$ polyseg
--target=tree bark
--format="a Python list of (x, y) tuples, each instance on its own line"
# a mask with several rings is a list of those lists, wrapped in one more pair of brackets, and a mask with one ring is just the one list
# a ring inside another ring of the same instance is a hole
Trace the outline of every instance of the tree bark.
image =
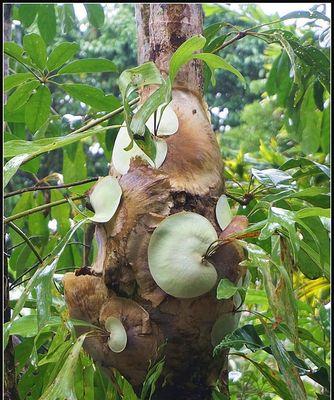
[[(109, 222), (97, 225), (95, 232), (99, 250), (98, 255), (90, 270), (84, 269), (64, 276), (65, 297), (72, 317), (85, 320), (103, 327), (107, 316), (119, 317), (127, 330), (128, 342), (124, 352), (114, 353), (106, 346), (107, 336), (97, 335), (86, 339), (84, 348), (111, 374), (114, 366), (132, 383), (138, 392), (145, 378), (149, 364), (164, 355), (165, 363), (154, 398), (158, 400), (211, 399), (212, 387), (218, 385), (223, 393), (228, 394), (227, 379), (227, 352), (216, 358), (211, 357), (214, 346), (211, 335), (215, 322), (220, 319), (228, 332), (236, 328), (238, 319), (233, 299), (218, 301), (216, 297), (217, 285), (209, 292), (199, 297), (188, 299), (180, 299), (169, 295), (157, 286), (149, 271), (147, 249), (153, 231), (167, 216), (183, 211), (191, 211), (202, 215), (210, 221), (220, 238), (224, 237), (216, 221), (215, 208), (218, 198), (224, 192), (223, 166), (218, 144), (211, 127), (206, 105), (202, 97), (202, 67), (199, 61), (192, 61), (183, 67), (176, 79), (172, 94), (173, 99), (171, 105), (178, 118), (179, 128), (175, 134), (167, 137), (168, 151), (166, 159), (159, 169), (152, 168), (139, 158), (132, 160), (129, 172), (119, 177), (112, 165), (109, 173), (117, 177), (122, 188), (122, 199), (116, 214)], [(199, 4), (154, 4), (136, 4), (136, 15), (138, 26), (138, 62), (142, 63), (149, 60), (154, 61), (163, 74), (167, 74), (169, 60), (175, 50), (188, 38), (202, 32), (202, 10)], [(243, 258), (242, 249), (233, 242), (221, 247), (211, 260), (218, 273), (217, 284), (222, 277), (236, 283), (246, 272), (238, 265)], [(141, 93), (142, 102), (156, 88), (149, 88)], [(233, 228), (237, 231), (246, 220), (237, 220)]]

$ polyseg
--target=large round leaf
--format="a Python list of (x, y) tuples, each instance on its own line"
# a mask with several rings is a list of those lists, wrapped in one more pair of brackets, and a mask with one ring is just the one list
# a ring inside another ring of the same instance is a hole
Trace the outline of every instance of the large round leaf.
[(95, 212), (94, 216), (89, 219), (95, 222), (100, 222), (98, 223), (108, 222), (112, 218), (116, 211), (118, 207), (122, 194), (122, 190), (116, 178), (111, 176), (107, 176), (100, 179), (93, 187), (90, 192), (89, 198), (92, 206)]
[(190, 212), (181, 212), (168, 217), (163, 221), (159, 225), (153, 233), (151, 237), (148, 249), (148, 256), (149, 268), (153, 278), (159, 287), (167, 293), (175, 297), (182, 298), (191, 298), (199, 296), (211, 290), (215, 284), (217, 279), (217, 273), (213, 265), (203, 258), (210, 244), (218, 239), (216, 231), (209, 221), (204, 217), (198, 214)]
[(221, 195), (217, 202), (215, 212), (216, 210), (216, 215), (217, 221), (221, 229), (223, 230), (229, 225), (232, 220), (232, 214), (226, 195)]
[(124, 149), (130, 145), (131, 139), (129, 135), (126, 127), (122, 127), (119, 131), (114, 145), (112, 156), (112, 162), (115, 168), (119, 173), (123, 175), (127, 173), (129, 169), (131, 159), (135, 157), (140, 157), (149, 163), (152, 167), (159, 168), (165, 160), (167, 153), (167, 143), (162, 139), (156, 138), (156, 156), (154, 162), (140, 149), (138, 145), (134, 141), (132, 149), (128, 150)]
[(127, 334), (125, 329), (121, 321), (117, 318), (111, 316), (107, 319), (105, 323), (105, 327), (108, 332), (110, 332), (110, 336), (108, 340), (108, 346), (113, 352), (118, 353), (122, 352), (125, 348), (127, 343)]

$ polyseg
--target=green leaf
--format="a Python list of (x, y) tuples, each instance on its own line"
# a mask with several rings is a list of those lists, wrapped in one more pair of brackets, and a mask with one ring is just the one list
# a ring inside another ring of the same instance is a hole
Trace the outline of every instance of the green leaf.
[(197, 35), (192, 37), (183, 43), (181, 45), (175, 52), (172, 56), (170, 60), (169, 69), (169, 76), (172, 84), (180, 68), (189, 61), (193, 58), (193, 53), (203, 48), (207, 40), (201, 35)]
[(56, 22), (55, 5), (53, 4), (40, 4), (39, 6), (37, 23), (40, 34), (44, 40), (46, 44), (50, 44), (51, 41), (55, 38), (56, 34), (57, 20)]
[(76, 370), (80, 352), (83, 343), (87, 335), (88, 334), (84, 334), (79, 337), (75, 343), (65, 362), (62, 367), (54, 381), (45, 390), (39, 400), (54, 400), (66, 398), (67, 399), (76, 399), (74, 388), (74, 382), (75, 370)]
[(29, 130), (34, 133), (46, 122), (50, 113), (51, 99), (51, 95), (50, 91), (47, 86), (41, 85), (33, 95), (30, 98), (27, 103), (25, 110), (25, 118), (26, 124)]
[(298, 57), (310, 67), (313, 73), (326, 88), (329, 93), (330, 90), (330, 61), (323, 52), (315, 47), (310, 45), (304, 46), (300, 44), (300, 42), (291, 32), (282, 30), (281, 32), (284, 37), (289, 43), (296, 55)]
[(163, 81), (159, 70), (154, 63), (150, 61), (143, 64), (137, 67), (129, 69), (123, 71), (119, 78), (119, 86), (123, 99), (131, 94), (135, 89), (149, 85), (157, 84), (159, 85), (163, 83)]
[(85, 84), (62, 84), (61, 87), (72, 97), (84, 103), (89, 105), (99, 111), (111, 111), (119, 107), (120, 103), (116, 97), (112, 95), (105, 95), (102, 90)]
[(324, 14), (320, 12), (316, 11), (294, 11), (287, 14), (280, 18), (283, 22), (283, 20), (300, 18), (311, 19), (322, 19), (328, 22), (330, 22), (330, 19)]
[(276, 57), (271, 67), (268, 78), (266, 84), (266, 90), (269, 96), (271, 96), (277, 93), (277, 75), (278, 65), (280, 60), (280, 56), (279, 56), (277, 57)]
[(284, 107), (288, 97), (292, 83), (290, 76), (289, 78), (290, 70), (290, 61), (287, 54), (284, 50), (280, 56), (278, 63), (276, 76), (277, 92), (277, 99), (278, 105)]
[(145, 102), (135, 114), (132, 119), (130, 127), (132, 132), (139, 135), (144, 135), (146, 127), (145, 124), (149, 118), (158, 108), (162, 104), (167, 100), (166, 97), (168, 90), (165, 85), (163, 85), (153, 93)]
[(221, 46), (225, 41), (228, 36), (227, 34), (223, 35), (222, 35), (216, 38), (209, 43), (207, 41), (207, 43), (203, 49), (205, 53), (215, 53)]
[(4, 158), (12, 157), (26, 153), (32, 156), (36, 156), (40, 154), (60, 148), (76, 142), (80, 140), (84, 139), (97, 133), (103, 132), (111, 128), (107, 126), (86, 131), (75, 134), (70, 134), (65, 136), (57, 137), (46, 138), (33, 141), (13, 140), (5, 143), (4, 150)]
[(330, 106), (328, 105), (324, 110), (322, 115), (321, 128), (321, 147), (323, 152), (328, 154), (330, 151)]
[(67, 33), (68, 33), (74, 28), (76, 19), (73, 4), (69, 4), (65, 3), (62, 7), (63, 11), (61, 24), (62, 28), (62, 32)]
[(266, 379), (280, 397), (285, 400), (296, 400), (296, 397), (292, 396), (288, 387), (285, 382), (281, 379), (280, 374), (275, 370), (274, 370), (265, 363), (263, 362), (258, 363), (248, 357), (248, 359), (260, 372)]
[(39, 86), (40, 84), (37, 80), (33, 80), (35, 81), (28, 82), (18, 87), (9, 97), (7, 102), (6, 107), (9, 112), (13, 112), (21, 107), (26, 104), (33, 90)]
[(49, 71), (55, 70), (56, 69), (63, 65), (63, 64), (69, 60), (78, 52), (80, 48), (78, 44), (73, 42), (63, 42), (56, 46), (51, 53), (48, 58), (47, 63), (47, 67)]
[(65, 74), (86, 73), (112, 72), (118, 71), (116, 65), (111, 61), (107, 59), (99, 58), (93, 58), (89, 59), (82, 59), (73, 61), (62, 68), (58, 72), (58, 74)]
[(49, 138), (32, 141), (14, 140), (5, 143), (5, 157), (14, 157), (6, 163), (4, 167), (4, 186), (6, 186), (11, 178), (17, 171), (22, 163), (24, 163), (27, 159), (38, 156), (40, 154), (57, 149), (78, 141), (95, 134), (107, 131), (110, 127), (105, 127), (103, 128), (99, 128), (76, 134), (59, 137)]
[(25, 315), (12, 322), (12, 323), (9, 330), (9, 334), (12, 335), (18, 335), (24, 337), (24, 338), (36, 336), (37, 332), (38, 332), (37, 319), (36, 315)]
[(232, 297), (239, 289), (239, 287), (235, 285), (230, 280), (225, 278), (226, 279), (221, 279), (218, 285), (217, 290), (217, 299), (221, 300), (222, 299), (228, 299)]
[(323, 111), (324, 107), (324, 101), (323, 97), (324, 93), (324, 87), (317, 79), (314, 84), (314, 100), (317, 107), (320, 111)]
[(156, 154), (156, 144), (150, 131), (146, 128), (144, 136), (139, 135), (135, 135), (134, 138), (135, 143), (136, 143), (143, 152), (153, 161), (155, 160)]
[(25, 50), (31, 58), (33, 62), (38, 68), (42, 70), (45, 68), (46, 64), (47, 55), (45, 42), (43, 41), (42, 37), (34, 33), (23, 36), (23, 46)]
[(209, 43), (215, 35), (222, 27), (226, 25), (225, 23), (217, 22), (219, 23), (215, 23), (209, 26), (204, 29), (203, 34), (206, 39), (207, 43)]
[(267, 186), (278, 186), (280, 183), (288, 181), (293, 179), (292, 176), (287, 173), (277, 169), (268, 169), (260, 170), (253, 168), (252, 169), (252, 175), (254, 175), (257, 180)]
[(312, 208), (307, 208), (300, 210), (299, 209), (296, 213), (296, 217), (298, 218), (313, 217), (313, 216), (324, 217), (330, 218), (330, 208), (326, 209), (318, 207), (310, 207)]
[(25, 123), (25, 105), (21, 106), (21, 107), (14, 111), (9, 111), (7, 107), (7, 105), (5, 105), (4, 108), (4, 120), (7, 122), (21, 123)]
[(11, 75), (5, 77), (4, 82), (4, 87), (5, 91), (7, 91), (22, 84), (23, 83), (29, 80), (35, 79), (35, 77), (29, 72), (27, 73), (18, 73)]
[(39, 300), (37, 303), (37, 318), (39, 327), (41, 327), (47, 323), (50, 317), (50, 308), (52, 300), (51, 291), (53, 274), (56, 268), (59, 258), (64, 251), (68, 243), (74, 234), (88, 219), (83, 219), (72, 227), (72, 228), (56, 247), (52, 251), (49, 257), (40, 265), (24, 288), (24, 290), (16, 304), (9, 322), (4, 331), (4, 345), (7, 345), (10, 330), (14, 321), (21, 311), (29, 295), (33, 289), (35, 289)]
[(99, 4), (84, 4), (86, 10), (89, 23), (93, 25), (96, 28), (101, 28), (104, 23), (105, 18), (104, 14), (104, 10), (102, 6)]
[(25, 28), (28, 28), (34, 21), (36, 17), (39, 6), (39, 4), (20, 4), (19, 7), (19, 16), (20, 20)]
[(244, 84), (246, 84), (246, 82), (244, 78), (240, 72), (222, 58), (214, 54), (208, 53), (200, 53), (202, 54), (197, 54), (193, 55), (194, 60), (195, 59), (201, 59), (207, 64), (211, 71), (212, 75), (211, 80), (212, 80), (212, 84), (215, 85), (214, 70), (217, 69), (222, 69), (227, 70), (231, 72), (238, 77), (240, 81)]
[(266, 347), (257, 332), (253, 325), (247, 324), (240, 328), (238, 328), (233, 332), (225, 337), (221, 342), (221, 343), (216, 346), (214, 350), (214, 355), (216, 355), (225, 348), (229, 348), (231, 347), (239, 351), (243, 346), (245, 346), (252, 351), (256, 351), (260, 349), (265, 349)]
[(318, 171), (324, 174), (329, 178), (330, 178), (330, 170), (327, 166), (314, 161), (303, 157), (296, 159), (290, 159), (285, 162), (280, 168), (282, 170), (288, 170), (294, 168), (303, 169), (303, 167), (307, 167), (311, 166), (315, 167)]
[(265, 328), (266, 333), (270, 340), (272, 352), (278, 365), (280, 371), (283, 376), (288, 388), (292, 398), (296, 398), (302, 400), (307, 400), (306, 392), (302, 381), (300, 377), (297, 369), (291, 359), (288, 353), (285, 349), (283, 345), (277, 338), (272, 328), (268, 327), (261, 317), (261, 321)]
[(141, 393), (140, 400), (151, 400), (156, 388), (156, 384), (162, 372), (165, 362), (164, 358), (151, 367), (148, 372), (143, 383), (143, 385)]
[(4, 45), (4, 52), (6, 55), (11, 57), (19, 61), (24, 64), (31, 65), (31, 59), (23, 55), (24, 51), (24, 49), (20, 46), (14, 42), (5, 42)]
[(267, 222), (265, 226), (261, 231), (259, 238), (259, 240), (263, 240), (267, 239), (272, 236), (277, 229), (281, 227), (286, 229), (288, 234), (293, 251), (295, 257), (299, 250), (300, 240), (297, 233), (295, 225), (295, 216), (294, 212), (280, 208), (275, 207), (271, 207), (269, 211), (268, 216)]

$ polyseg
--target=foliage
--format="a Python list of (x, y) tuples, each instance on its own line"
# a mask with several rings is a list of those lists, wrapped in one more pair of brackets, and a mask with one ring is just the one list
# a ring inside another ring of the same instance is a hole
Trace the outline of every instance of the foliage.
[[(63, 272), (91, 262), (97, 249), (86, 252), (90, 213), (84, 195), (94, 182), (87, 182), (87, 164), (95, 174), (106, 174), (117, 132), (115, 128), (125, 123), (132, 139), (152, 158), (152, 134), (144, 129), (149, 117), (170, 102), (172, 82), (179, 68), (194, 57), (206, 62), (206, 85), (225, 82), (218, 97), (207, 91), (207, 101), (213, 106), (223, 104), (233, 111), (225, 122), (235, 127), (220, 137), (222, 153), (228, 156), (225, 173), (227, 192), (234, 215), (247, 215), (250, 226), (236, 236), (249, 255), (244, 266), (251, 272), (251, 282), (240, 312), (244, 310), (240, 327), (226, 337), (213, 351), (216, 358), (225, 347), (231, 348), (230, 364), (241, 377), (230, 375), (231, 398), (263, 398), (302, 399), (329, 398), (329, 207), (329, 69), (328, 48), (319, 47), (312, 29), (304, 29), (301, 36), (294, 27), (286, 27), (282, 21), (289, 18), (307, 18), (314, 23), (319, 19), (328, 23), (326, 15), (317, 8), (289, 15), (274, 24), (275, 17), (268, 18), (255, 5), (246, 5), (240, 15), (220, 5), (204, 5), (206, 24), (204, 35), (191, 38), (176, 51), (171, 60), (169, 76), (163, 78), (152, 62), (135, 67), (133, 29), (128, 32), (122, 26), (133, 11), (127, 4), (116, 25), (106, 25), (102, 7), (97, 4), (85, 4), (90, 25), (86, 36), (73, 30), (76, 22), (72, 4), (15, 5), (13, 18), (20, 21), (25, 30), (24, 38), (4, 44), (5, 54), (11, 58), (9, 75), (5, 80), (5, 89), (8, 96), (5, 108), (5, 181), (7, 185), (6, 210), (6, 249), (11, 296), (12, 318), (5, 324), (5, 338), (15, 334), (20, 342), (15, 348), (19, 393), (22, 398), (72, 398), (83, 399), (114, 398), (138, 399), (130, 385), (117, 371), (111, 383), (81, 348), (84, 337), (76, 338), (73, 327), (84, 323), (68, 319), (61, 281)], [(163, 359), (149, 370), (139, 399), (151, 399), (163, 366)], [(140, 87), (156, 82), (160, 87), (136, 113), (133, 109), (134, 95)], [(21, 184), (23, 178), (25, 184), (46, 185), (55, 182), (58, 189), (27, 191), (16, 197), (7, 194)], [(87, 155), (87, 149), (95, 145), (103, 152), (103, 165), (94, 165)], [(226, 296), (221, 289), (228, 288), (230, 296), (245, 292), (223, 279), (218, 286), (218, 299)], [(66, 119), (65, 110), (79, 115)], [(223, 398), (217, 386), (213, 398)], [(104, 46), (111, 35), (113, 46)], [(97, 44), (105, 50), (102, 59)], [(326, 27), (318, 38), (327, 35)], [(228, 40), (238, 37), (228, 46)], [(249, 87), (242, 87), (245, 79)]]

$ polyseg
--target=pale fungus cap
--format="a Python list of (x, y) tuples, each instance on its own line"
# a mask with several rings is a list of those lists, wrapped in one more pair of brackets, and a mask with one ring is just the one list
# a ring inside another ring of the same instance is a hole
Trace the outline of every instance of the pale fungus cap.
[(206, 293), (211, 290), (216, 283), (217, 279), (217, 272), (213, 265), (204, 258), (208, 248), (218, 237), (214, 228), (206, 218), (198, 214), (190, 212), (181, 212), (170, 216), (161, 222), (152, 234), (148, 248), (148, 258), (149, 268), (152, 276), (157, 285), (169, 295), (179, 298), (190, 298), (197, 297)]
[(217, 202), (215, 211), (216, 213), (216, 218), (219, 225), (221, 229), (222, 230), (227, 229), (226, 228), (231, 222), (233, 217), (232, 214), (226, 195), (221, 195)]
[(125, 348), (127, 344), (127, 334), (125, 329), (122, 323), (118, 318), (112, 316), (107, 318), (105, 322), (105, 328), (109, 333), (110, 331), (110, 336), (107, 343), (110, 350), (116, 353), (118, 353), (122, 352)]
[(102, 223), (107, 222), (112, 218), (116, 211), (119, 205), (122, 194), (122, 190), (116, 178), (109, 176), (105, 176), (107, 177), (100, 178), (90, 191), (89, 198), (91, 204), (95, 212), (94, 216), (88, 219), (94, 222)]

